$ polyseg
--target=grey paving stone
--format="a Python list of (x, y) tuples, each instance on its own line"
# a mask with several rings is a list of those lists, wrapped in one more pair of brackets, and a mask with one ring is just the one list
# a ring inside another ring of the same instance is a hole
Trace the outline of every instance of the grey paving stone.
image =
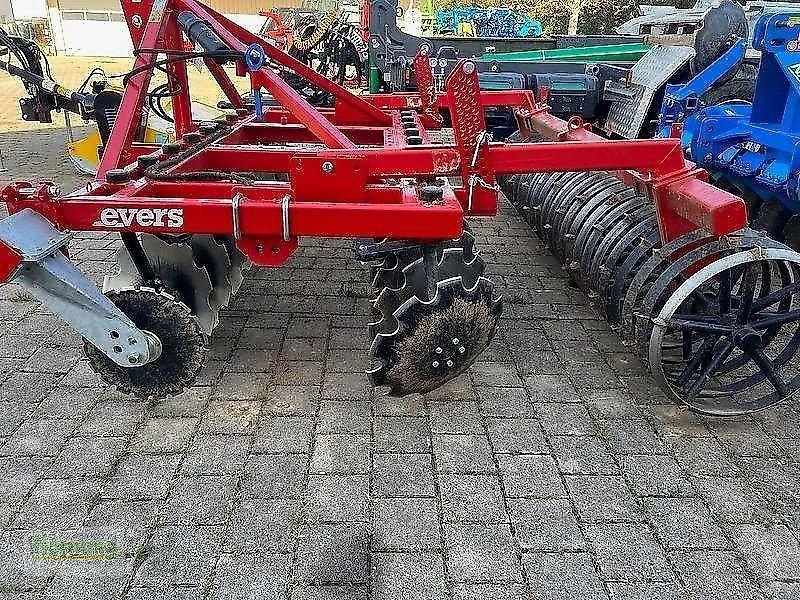
[(142, 499), (165, 498), (180, 461), (180, 455), (147, 455), (127, 454), (119, 461), (111, 475), (106, 481), (101, 493), (101, 498), (136, 499)]
[(259, 552), (288, 552), (292, 550), (292, 533), (299, 525), (301, 518), (301, 506), (297, 501), (289, 499), (254, 499), (243, 500), (234, 506), (230, 519), (230, 523), (224, 546), (225, 550), (235, 554)]
[(567, 474), (615, 474), (620, 471), (613, 457), (608, 451), (602, 440), (595, 436), (556, 436), (549, 438), (560, 472)]
[(266, 393), (259, 396), (263, 401), (261, 405), (264, 414), (293, 416), (315, 416), (319, 407), (319, 388), (315, 386), (301, 386), (289, 385), (287, 386), (271, 386)]
[(66, 419), (36, 419), (23, 422), (6, 443), (0, 447), (0, 453), (5, 455), (28, 456), (55, 456), (77, 425), (77, 421)]
[(602, 600), (608, 597), (596, 573), (590, 557), (587, 553), (569, 553), (563, 554), (541, 553), (525, 553), (522, 559), (532, 593), (535, 598), (545, 600), (570, 600), (578, 598), (589, 600)]
[(485, 415), (491, 417), (531, 417), (535, 414), (533, 404), (529, 399), (525, 389), (521, 387), (493, 387), (483, 386), (477, 389), (481, 411)]
[(176, 418), (156, 418), (146, 419), (137, 431), (131, 442), (130, 451), (144, 453), (172, 453), (184, 451), (197, 424), (197, 420), (193, 418), (178, 417)]
[(40, 560), (33, 557), (31, 538), (35, 532), (24, 530), (5, 533), (0, 537), (0, 588), (10, 592), (18, 590), (39, 590), (45, 587), (46, 583), (52, 578), (58, 567), (59, 561)]
[(381, 416), (396, 416), (419, 417), (426, 416), (426, 412), (424, 396), (417, 395), (413, 395), (402, 397), (385, 396), (376, 396), (373, 401), (374, 409), (375, 414)]
[(446, 597), (446, 590), (444, 578), (444, 569), (441, 555), (437, 554), (399, 553), (375, 553), (372, 558), (373, 600), (438, 600)]
[(692, 495), (693, 491), (690, 483), (673, 457), (664, 455), (627, 455), (620, 458), (622, 471), (637, 496), (675, 496)]
[(361, 373), (337, 373), (329, 372), (324, 375), (322, 387), (322, 398), (329, 399), (352, 400), (365, 400), (369, 399), (372, 392), (372, 388), (367, 378)]
[(306, 454), (251, 454), (247, 459), (241, 481), (240, 493), (243, 497), (254, 498), (300, 497), (304, 489), (308, 459)]
[(533, 454), (529, 455), (499, 455), (498, 460), (506, 495), (512, 497), (566, 497), (566, 492), (554, 460), (550, 455), (540, 454)]
[(61, 376), (56, 374), (32, 373), (27, 373), (17, 371), (10, 377), (0, 387), (0, 401), (4, 400), (11, 401), (20, 401), (32, 403), (40, 402), (54, 389)]
[(663, 442), (657, 437), (650, 424), (643, 420), (611, 420), (607, 419), (598, 422), (601, 436), (607, 440), (615, 452), (621, 454), (652, 454), (664, 452)]
[(350, 401), (324, 400), (320, 406), (319, 419), (316, 431), (319, 434), (339, 433), (366, 434), (370, 433), (371, 427), (371, 403), (366, 401)]
[(526, 499), (509, 499), (509, 508), (517, 539), (520, 545), (524, 551), (550, 551), (557, 552), (585, 550), (586, 544), (570, 503), (566, 500), (560, 499)]
[(59, 569), (43, 595), (44, 600), (69, 598), (77, 600), (82, 599), (111, 598), (115, 597), (123, 590), (129, 566), (128, 561), (123, 559), (93, 561), (89, 560), (62, 561)]
[(311, 521), (326, 521), (330, 522), (347, 521), (367, 521), (369, 517), (369, 477), (365, 475), (320, 475), (314, 474), (309, 477), (306, 505), (306, 518)]
[(294, 587), (291, 592), (291, 600), (367, 600), (369, 596), (369, 590), (367, 585), (330, 585), (314, 586), (301, 584)]
[(222, 554), (217, 562), (209, 597), (222, 600), (285, 600), (285, 590), (289, 569), (289, 557), (285, 555), (240, 555)]
[(143, 558), (134, 575), (132, 583), (140, 586), (167, 587), (171, 585), (202, 585), (211, 574), (220, 547), (223, 527), (169, 526), (158, 528), (144, 550)]
[(369, 436), (365, 435), (332, 434), (328, 435), (316, 435), (310, 467), (312, 473), (368, 473), (370, 468), (370, 451), (372, 444)]
[(23, 422), (28, 417), (36, 410), (37, 406), (33, 404), (27, 404), (11, 401), (0, 402), (0, 435), (5, 436), (11, 436)]
[(475, 390), (469, 372), (458, 376), (444, 385), (421, 396), (425, 400), (430, 402), (437, 401), (471, 401), (476, 399)]
[(430, 441), (425, 420), (420, 418), (397, 416), (382, 416), (376, 418), (374, 424), (374, 435), (376, 451), (387, 452), (428, 452), (430, 448)]
[(545, 433), (549, 436), (576, 435), (596, 435), (597, 431), (586, 407), (580, 404), (570, 403), (551, 403), (541, 402), (536, 404), (536, 414)]
[(439, 517), (436, 503), (433, 498), (387, 498), (374, 500), (373, 514), (374, 528), (372, 548), (376, 550), (425, 550), (441, 548), (441, 539), (439, 531)]
[(60, 386), (54, 389), (35, 407), (35, 418), (72, 419), (79, 419), (86, 415), (98, 400), (102, 400), (105, 394), (99, 389), (73, 388)]
[(488, 473), (495, 472), (496, 468), (486, 435), (435, 434), (433, 438), (433, 448), (436, 461), (436, 468), (439, 472), (452, 473)]
[(13, 527), (21, 529), (38, 528), (63, 529), (75, 528), (81, 524), (88, 513), (101, 485), (100, 481), (96, 479), (44, 479), (39, 482), (23, 505), (13, 523)]
[(262, 417), (252, 450), (258, 453), (296, 453), (309, 452), (312, 431), (314, 422), (312, 418), (308, 417), (282, 416)]
[(137, 425), (143, 418), (144, 407), (141, 403), (121, 400), (108, 400), (96, 404), (92, 409), (88, 417), (80, 426), (80, 433), (87, 435), (122, 436), (133, 433)]
[(68, 440), (54, 461), (49, 472), (49, 476), (58, 478), (81, 477), (102, 477), (108, 473), (125, 447), (128, 439), (121, 437), (73, 437)]
[(475, 524), (448, 524), (444, 525), (448, 571), (450, 578), (457, 582), (522, 582), (522, 572), (509, 525), (505, 524)]
[(223, 525), (227, 522), (229, 509), (235, 492), (236, 480), (235, 476), (201, 476), (197, 477), (178, 477), (161, 512), (161, 523), (175, 525)]
[(645, 509), (649, 522), (653, 524), (660, 539), (667, 549), (727, 549), (729, 544), (722, 531), (712, 518), (708, 510), (698, 498), (645, 498), (644, 503)]
[(594, 550), (598, 566), (603, 578), (609, 580), (636, 581), (671, 581), (674, 577), (663, 552), (647, 525), (635, 523), (610, 523), (599, 525), (586, 525), (585, 532)]
[(676, 583), (657, 582), (647, 581), (649, 582), (627, 583), (608, 582), (607, 586), (611, 600), (685, 600), (688, 598), (682, 588)]
[(765, 595), (756, 587), (733, 553), (725, 551), (719, 551), (698, 550), (671, 553), (671, 560), (682, 580), (690, 596), (699, 598), (710, 597), (731, 600), (745, 598), (761, 599)]
[(709, 438), (670, 438), (669, 444), (678, 463), (685, 469), (695, 475), (706, 475), (726, 477), (733, 477), (739, 475), (739, 469), (731, 460), (725, 451), (716, 440)]
[(565, 478), (570, 496), (582, 521), (642, 521), (642, 515), (638, 505), (628, 489), (622, 477), (616, 476), (599, 476), (567, 475)]
[(439, 475), (439, 484), (443, 517), (446, 522), (508, 522), (498, 477), (494, 475), (473, 475), (460, 474), (456, 475)]
[(157, 519), (160, 501), (147, 500), (141, 501), (102, 500), (94, 505), (85, 522), (85, 527), (90, 530), (108, 528), (117, 545), (118, 551), (126, 556), (132, 556), (137, 553), (145, 538), (146, 532), (152, 528)]
[(263, 403), (259, 400), (210, 400), (199, 426), (199, 431), (205, 434), (248, 434), (253, 433), (262, 410)]
[(743, 478), (699, 476), (692, 479), (692, 483), (717, 519), (725, 522), (736, 523), (769, 522), (775, 519), (775, 513), (763, 496), (751, 486), (749, 482)]
[(753, 572), (763, 579), (770, 580), (800, 580), (800, 545), (788, 527), (781, 525), (766, 526), (762, 524), (739, 524), (728, 526), (727, 530)]
[(321, 583), (350, 583), (355, 584), (368, 582), (369, 562), (369, 532), (367, 526), (350, 523), (336, 523), (334, 524), (313, 524), (304, 526), (300, 531), (295, 571), (295, 577), (301, 581)]
[(453, 600), (518, 600), (528, 598), (527, 588), (521, 584), (457, 584), (453, 590)]
[(775, 600), (798, 600), (800, 597), (800, 582), (771, 582), (768, 586), (769, 592)]
[(373, 457), (373, 495), (378, 496), (434, 496), (434, 482), (432, 456), (428, 454), (384, 454), (376, 453)]
[(435, 434), (450, 434), (483, 435), (484, 431), (480, 418), (477, 402), (472, 401), (466, 402), (451, 402), (429, 402), (430, 413), (429, 417), (431, 431)]
[(648, 408), (648, 417), (658, 433), (663, 436), (686, 437), (706, 437), (711, 435), (706, 426), (699, 416), (687, 410), (682, 406), (653, 406)]
[(494, 452), (501, 453), (535, 453), (548, 452), (538, 420), (532, 418), (513, 418), (509, 419), (486, 419), (490, 438)]
[(716, 436), (721, 445), (729, 452), (741, 456), (770, 457), (780, 457), (784, 452), (780, 441), (776, 437), (768, 435), (758, 423), (741, 420), (743, 421), (727, 422), (724, 427), (713, 421), (709, 422), (709, 427)]
[(242, 471), (252, 442), (250, 436), (240, 435), (199, 434), (192, 439), (181, 467), (181, 473), (188, 476), (236, 474)]
[(587, 407), (592, 415), (596, 418), (601, 419), (616, 419), (639, 418), (642, 414), (636, 405), (632, 394), (626, 390), (604, 390), (585, 393), (584, 395)]

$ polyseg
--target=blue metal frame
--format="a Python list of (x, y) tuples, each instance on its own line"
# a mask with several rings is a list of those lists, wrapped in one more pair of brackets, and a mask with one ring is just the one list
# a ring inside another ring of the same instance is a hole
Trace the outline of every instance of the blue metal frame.
[(753, 103), (734, 102), (697, 109), (685, 119), (682, 135), (682, 145), (693, 160), (710, 171), (750, 190), (763, 200), (776, 199), (794, 213), (800, 213), (800, 198), (798, 186), (800, 170), (800, 14), (767, 14), (756, 23), (752, 46), (762, 52)]

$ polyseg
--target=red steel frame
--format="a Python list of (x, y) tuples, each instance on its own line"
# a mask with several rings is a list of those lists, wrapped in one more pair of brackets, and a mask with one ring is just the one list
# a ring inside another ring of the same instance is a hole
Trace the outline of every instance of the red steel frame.
[[(186, 43), (175, 18), (180, 11), (189, 11), (206, 22), (233, 51), (244, 53), (250, 44), (260, 44), (271, 62), (289, 68), (332, 95), (336, 105), (328, 110), (313, 107), (268, 66), (249, 73), (243, 60), (236, 63), (236, 75), (249, 76), (252, 90), (266, 89), (281, 105), (267, 108), (262, 119), (242, 111), (225, 135), (169, 170), (173, 174), (212, 170), (281, 173), (285, 181), (260, 181), (250, 184), (221, 181), (155, 181), (146, 178), (136, 160), (144, 155), (168, 159), (162, 148), (135, 140), (152, 73), (146, 69), (130, 79), (95, 182), (67, 196), (54, 198), (51, 184), (11, 183), (0, 194), (12, 213), (30, 207), (64, 230), (112, 230), (121, 232), (235, 234), (240, 249), (259, 265), (279, 265), (293, 253), (299, 236), (395, 238), (426, 242), (458, 237), (464, 215), (494, 215), (497, 208), (496, 175), (541, 171), (612, 171), (650, 196), (656, 204), (664, 240), (698, 228), (723, 236), (747, 225), (744, 201), (705, 182), (705, 173), (684, 160), (678, 139), (604, 141), (576, 120), (568, 123), (552, 116), (526, 91), (480, 92), (474, 63), (464, 60), (448, 78), (446, 92), (436, 94), (426, 56), (418, 55), (415, 70), (420, 90), (418, 94), (354, 95), (196, 0), (121, 0), (137, 54), (135, 68), (153, 66), (157, 50), (183, 51)], [(483, 114), (486, 106), (514, 107), (523, 134), (535, 132), (555, 141), (549, 143), (509, 145), (488, 141)], [(173, 109), (178, 140), (201, 127), (191, 117), (191, 97), (185, 63), (172, 63), (169, 68), (180, 89), (174, 90)], [(225, 96), (236, 108), (244, 105), (227, 71), (208, 57), (204, 62)], [(429, 204), (420, 199), (419, 187), (434, 177), (461, 178), (462, 184), (444, 188), (443, 201)], [(103, 224), (102, 213), (110, 208), (148, 213), (146, 219)], [(455, 143), (435, 143), (427, 132), (441, 128), (440, 111), (449, 112)], [(413, 109), (423, 145), (410, 145), (399, 113)], [(180, 211), (183, 221), (178, 228), (150, 215), (154, 209)], [(130, 182), (116, 185), (105, 180), (109, 170), (123, 168), (130, 174)]]

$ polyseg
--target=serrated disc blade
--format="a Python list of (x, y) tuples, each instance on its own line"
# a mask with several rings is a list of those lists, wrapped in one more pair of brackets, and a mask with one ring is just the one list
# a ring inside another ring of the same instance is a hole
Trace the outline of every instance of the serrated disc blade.
[(213, 308), (211, 300), (212, 285), (208, 271), (195, 262), (190, 245), (183, 242), (169, 243), (154, 235), (146, 234), (141, 236), (142, 247), (150, 260), (155, 273), (168, 288), (178, 294), (180, 300), (187, 304), (197, 319), (203, 332), (209, 336), (219, 322), (218, 311)]
[(229, 304), (233, 292), (230, 277), (232, 266), (227, 250), (223, 244), (215, 240), (213, 236), (207, 235), (194, 235), (191, 240), (191, 248), (196, 263), (206, 268), (210, 277), (212, 284), (211, 302), (214, 309), (219, 310)]
[(117, 249), (115, 257), (118, 269), (114, 275), (106, 275), (103, 284), (103, 292), (115, 291), (119, 291), (137, 287), (141, 285), (142, 279), (125, 246), (121, 246)]

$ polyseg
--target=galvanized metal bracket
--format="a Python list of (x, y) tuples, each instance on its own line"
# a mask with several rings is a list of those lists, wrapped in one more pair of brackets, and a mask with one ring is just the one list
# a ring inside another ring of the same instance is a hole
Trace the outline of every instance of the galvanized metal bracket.
[(160, 344), (153, 334), (141, 330), (107, 297), (67, 259), (62, 250), (72, 237), (72, 233), (57, 231), (49, 221), (31, 209), (25, 209), (0, 221), (0, 241), (20, 256), (23, 262), (8, 280), (19, 284), (117, 364), (124, 367), (139, 367), (157, 358)]

